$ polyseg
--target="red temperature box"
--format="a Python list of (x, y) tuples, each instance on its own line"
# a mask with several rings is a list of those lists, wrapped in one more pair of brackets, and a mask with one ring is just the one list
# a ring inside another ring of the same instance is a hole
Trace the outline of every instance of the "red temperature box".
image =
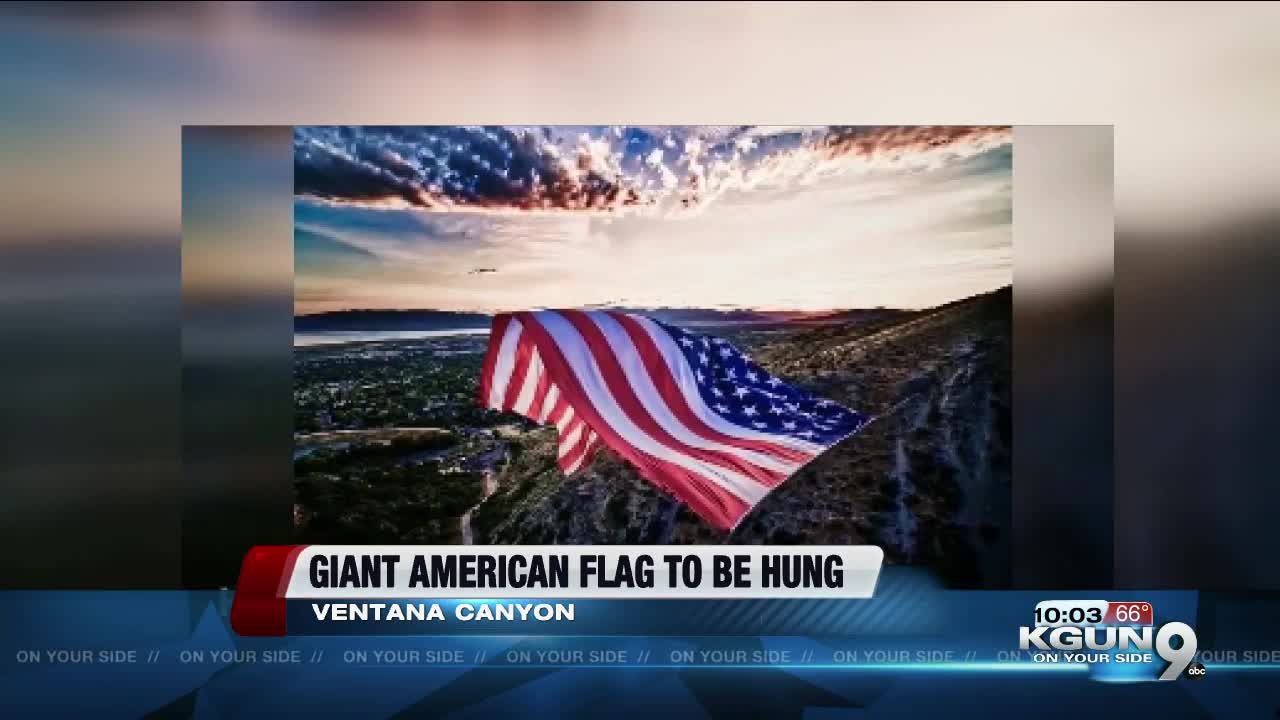
[(1103, 624), (1124, 625), (1153, 625), (1153, 606), (1148, 602), (1135, 601), (1125, 602), (1117, 602), (1109, 601), (1106, 614), (1103, 619)]

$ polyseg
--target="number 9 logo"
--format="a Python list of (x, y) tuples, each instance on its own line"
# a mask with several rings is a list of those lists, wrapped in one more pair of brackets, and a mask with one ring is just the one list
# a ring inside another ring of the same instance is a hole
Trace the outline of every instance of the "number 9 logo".
[[(1187, 624), (1180, 622), (1171, 622), (1162, 626), (1157, 634), (1155, 645), (1156, 651), (1160, 658), (1170, 663), (1169, 665), (1157, 679), (1161, 681), (1175, 680), (1191, 662), (1194, 657), (1198, 647), (1198, 643), (1194, 630)], [(1173, 637), (1181, 638), (1182, 642), (1179, 648), (1173, 648), (1171, 642)]]

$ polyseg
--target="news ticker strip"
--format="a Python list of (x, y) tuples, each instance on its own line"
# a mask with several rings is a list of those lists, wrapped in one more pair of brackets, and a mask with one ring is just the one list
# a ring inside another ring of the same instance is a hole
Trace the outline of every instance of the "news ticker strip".
[[(1100, 680), (1089, 667), (998, 660), (1014, 652), (1009, 627), (1030, 612), (1034, 599), (1001, 610), (998, 625), (987, 624), (979, 610), (974, 640), (999, 642), (1004, 649), (948, 643), (937, 637), (883, 644), (844, 639), (830, 646), (809, 638), (414, 638), (238, 638), (228, 632), (224, 618), (206, 612), (192, 629), (158, 645), (130, 644), (141, 628), (133, 624), (116, 624), (93, 633), (67, 632), (44, 623), (0, 645), (0, 683), (28, 716), (144, 717), (161, 709), (198, 715), (277, 716), (281, 714), (389, 717), (406, 714), (439, 715), (441, 706), (458, 707), (455, 697), (482, 709), (498, 693), (517, 693), (507, 707), (557, 710), (562, 693), (608, 687), (609, 702), (640, 713), (670, 706), (673, 698), (687, 695), (691, 672), (698, 683), (721, 684), (731, 702), (748, 686), (765, 691), (753, 697), (795, 692), (797, 678), (851, 698), (885, 696), (886, 708), (915, 716), (945, 715), (952, 701), (982, 709), (973, 699), (991, 697), (1003, 708), (1010, 696), (1019, 702), (1018, 715), (1032, 715)], [(1177, 708), (1188, 696), (1163, 683), (1164, 691), (1107, 693), (1107, 708), (1127, 701), (1126, 715), (1141, 717), (1153, 708)], [(1269, 667), (1207, 665), (1210, 675), (1230, 676), (1260, 688), (1280, 677), (1280, 662)], [(1245, 698), (1234, 707), (1256, 709), (1256, 695), (1241, 694), (1238, 683), (1209, 682), (1196, 689), (1195, 708), (1224, 707), (1221, 702), (1206, 702), (1206, 693)], [(114, 652), (134, 648), (132, 664), (70, 660), (81, 652)], [(923, 711), (901, 698), (948, 691), (955, 691)], [(111, 637), (110, 648), (73, 649)], [(885, 693), (884, 682), (916, 682)], [(953, 604), (963, 611), (971, 606), (958, 596)], [(31, 658), (52, 652), (62, 659)], [(1280, 634), (1266, 640), (1280, 648)], [(153, 611), (162, 603), (144, 602)], [(515, 688), (531, 684), (529, 694)], [(679, 691), (660, 695), (665, 686)]]
[[(865, 643), (839, 642), (832, 644), (804, 638), (761, 639), (757, 647), (743, 648), (740, 639), (692, 638), (526, 638), (514, 639), (440, 638), (427, 642), (302, 640), (302, 646), (235, 648), (193, 646), (178, 648), (26, 648), (13, 651), (7, 662), (23, 666), (187, 666), (224, 667), (230, 665), (293, 666), (338, 666), (356, 668), (575, 668), (579, 667), (652, 669), (675, 668), (855, 670), (918, 672), (1073, 672), (1089, 670), (1088, 664), (1039, 663), (1016, 651), (964, 648), (956, 646), (891, 644), (879, 647)], [(1280, 671), (1280, 650), (1241, 652), (1239, 662), (1205, 663), (1209, 669), (1228, 671)]]
[[(351, 612), (366, 622), (372, 609), (381, 621), (384, 609), (395, 620), (426, 621), (444, 620), (444, 606), (414, 604), (421, 599), (435, 603), (484, 597), (486, 601), (596, 599), (641, 600), (672, 599), (863, 599), (872, 597), (883, 561), (883, 550), (874, 546), (530, 546), (506, 547), (442, 546), (264, 546), (253, 548), (245, 557), (231, 612), (232, 627), (242, 635), (283, 635), (309, 616), (296, 613), (298, 601), (308, 601), (316, 622), (349, 621)], [(574, 620), (572, 604), (534, 603), (534, 613), (548, 607), (556, 615), (535, 620)], [(448, 608), (463, 623), (474, 618), (458, 617), (457, 603)]]

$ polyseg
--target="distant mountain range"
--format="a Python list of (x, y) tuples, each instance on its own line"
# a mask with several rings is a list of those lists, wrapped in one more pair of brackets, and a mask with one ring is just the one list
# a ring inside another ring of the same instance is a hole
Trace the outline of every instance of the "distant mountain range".
[(492, 319), (490, 315), (479, 313), (469, 313), (435, 310), (348, 310), (295, 316), (294, 323), (295, 332), (350, 331), (451, 330), (489, 327)]
[(784, 322), (807, 314), (800, 312), (768, 311), (745, 309), (720, 310), (701, 308), (653, 308), (607, 307), (611, 310), (642, 315), (673, 324), (757, 323), (762, 322)]
[[(493, 318), (490, 314), (424, 309), (411, 310), (348, 310), (295, 316), (295, 332), (352, 331), (453, 330), (489, 327)], [(822, 323), (872, 319), (901, 311), (883, 309), (834, 311), (819, 313), (792, 311), (768, 311), (748, 309), (721, 310), (702, 308), (644, 308), (610, 307), (606, 309), (639, 314), (672, 324), (689, 326), (722, 324), (811, 322)]]

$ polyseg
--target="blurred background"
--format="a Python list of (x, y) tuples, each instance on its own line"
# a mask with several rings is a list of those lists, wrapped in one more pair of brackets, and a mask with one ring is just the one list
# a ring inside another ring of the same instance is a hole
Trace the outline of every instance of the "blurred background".
[[(184, 151), (184, 125), (402, 123), (1114, 124), (1115, 248), (1080, 240), (1068, 226), (1015, 242), (1015, 484), (1039, 491), (1014, 574), (1023, 586), (1280, 588), (1271, 519), (1280, 505), (1271, 409), (1280, 393), (1274, 288), (1280, 278), (1280, 7), (1274, 4), (1168, 3), (1141, 4), (834, 3), (16, 3), (0, 8), (0, 584), (9, 587), (172, 587), (217, 582), (183, 574), (184, 524), (221, 523), (289, 527), (271, 518), (271, 503), (183, 517), (201, 491), (223, 478), (250, 486), (287, 466), (266, 449), (288, 435), (287, 415), (256, 404), (243, 382), (210, 392), (229, 373), (258, 368), (257, 383), (288, 385), (287, 334), (279, 331), (292, 289), (290, 248), (261, 239), (277, 235), (288, 210), (266, 200), (271, 188), (286, 188), (273, 131), (239, 126)], [(184, 152), (201, 152), (201, 161), (226, 171), (205, 176), (219, 202), (183, 208)], [(1098, 191), (1094, 175), (1064, 178), (1063, 195)], [(184, 211), (207, 227), (182, 236)], [(184, 426), (199, 435), (196, 447), (183, 447)], [(200, 479), (182, 467), (208, 458)]]

